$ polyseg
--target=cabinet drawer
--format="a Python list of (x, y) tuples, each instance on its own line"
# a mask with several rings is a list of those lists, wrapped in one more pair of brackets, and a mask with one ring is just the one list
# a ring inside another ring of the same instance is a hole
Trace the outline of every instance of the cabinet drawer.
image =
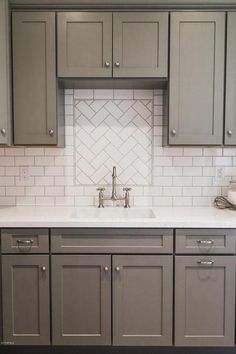
[(52, 229), (51, 235), (52, 239), (51, 240), (52, 252), (57, 253), (172, 253), (173, 247), (173, 229)]
[(49, 233), (47, 229), (2, 229), (1, 233), (1, 237), (2, 253), (49, 253)]
[(176, 253), (183, 253), (203, 254), (207, 253), (212, 254), (235, 254), (235, 240), (236, 230), (226, 229), (180, 229), (176, 231)]

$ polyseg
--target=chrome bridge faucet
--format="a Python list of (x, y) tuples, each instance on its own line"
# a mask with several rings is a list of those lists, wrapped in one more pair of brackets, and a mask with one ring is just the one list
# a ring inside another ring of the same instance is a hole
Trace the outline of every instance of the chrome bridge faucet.
[(105, 200), (116, 201), (124, 201), (124, 208), (129, 208), (130, 206), (130, 196), (129, 192), (131, 191), (131, 188), (124, 187), (123, 190), (125, 193), (123, 197), (119, 197), (118, 198), (116, 189), (117, 185), (117, 177), (116, 168), (114, 165), (112, 175), (112, 192), (111, 197), (108, 197), (104, 196), (105, 187), (99, 188), (96, 189), (99, 191), (99, 201), (98, 208), (104, 208), (104, 202)]

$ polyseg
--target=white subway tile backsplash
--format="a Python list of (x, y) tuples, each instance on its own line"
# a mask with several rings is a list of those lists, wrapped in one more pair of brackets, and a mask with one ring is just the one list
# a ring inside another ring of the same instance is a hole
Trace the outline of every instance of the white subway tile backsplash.
[(54, 177), (52, 176), (43, 176), (41, 177), (35, 177), (35, 184), (38, 185), (49, 186), (53, 186), (54, 184)]
[(33, 186), (35, 182), (35, 181), (34, 177), (29, 177), (26, 179), (25, 180), (20, 178), (21, 177), (16, 176), (18, 177), (15, 177), (15, 185), (18, 186)]
[[(28, 196), (43, 196), (45, 193), (44, 187), (40, 186), (33, 186), (29, 187), (25, 187), (25, 194)], [(21, 188), (20, 186), (19, 188)]]
[(4, 177), (6, 176), (0, 176), (0, 186), (14, 186), (15, 183), (14, 178), (15, 177), (8, 177), (10, 176)]
[(173, 165), (176, 166), (192, 166), (193, 160), (193, 158), (192, 157), (188, 157), (184, 156), (185, 157), (174, 157), (173, 160)]
[(166, 196), (181, 196), (182, 194), (182, 187), (169, 186), (167, 187), (163, 187), (163, 195)]
[(182, 176), (184, 177), (177, 176), (179, 177), (173, 177), (173, 185), (176, 186), (191, 186), (192, 184), (192, 177), (188, 176)]
[[(47, 206), (62, 205), (83, 207), (98, 205), (98, 194), (96, 187), (105, 186), (107, 195), (111, 195), (111, 170), (113, 165), (117, 165), (118, 181), (118, 194), (123, 195), (122, 188), (124, 184), (132, 187), (131, 196), (131, 205), (138, 206), (211, 206), (216, 195), (226, 195), (228, 183), (232, 179), (236, 179), (236, 148), (208, 147), (166, 147), (162, 145), (163, 123), (163, 90), (103, 90), (65, 89), (66, 128), (66, 148), (49, 147), (12, 147), (0, 148), (0, 205), (34, 205)], [(225, 176), (220, 182), (216, 178), (216, 167), (223, 167)], [(24, 179), (20, 176), (20, 166), (28, 166), (28, 177)]]
[(223, 156), (225, 157), (214, 157), (213, 160), (213, 165), (216, 166), (231, 166), (232, 164), (232, 157), (227, 157)]
[(186, 206), (184, 207), (188, 206), (192, 206), (192, 197), (184, 197), (186, 196), (180, 197), (176, 196), (174, 197), (173, 198), (173, 206), (177, 206), (181, 207)]
[(15, 159), (15, 166), (30, 166), (34, 165), (34, 160), (36, 159), (32, 156), (16, 156)]
[(193, 167), (183, 167), (183, 176), (202, 176), (202, 167), (195, 167), (191, 166)]
[(50, 166), (54, 165), (54, 157), (48, 156), (36, 156), (35, 159), (35, 166)]
[(41, 197), (36, 197), (35, 200), (35, 204), (38, 206), (54, 206), (55, 204), (55, 202), (54, 197), (48, 197), (42, 196), (44, 197), (39, 196)]
[(25, 195), (25, 191), (24, 187), (17, 187), (13, 186), (15, 187), (6, 187), (6, 196), (23, 196)]
[(0, 156), (0, 166), (14, 166), (15, 162), (14, 157), (2, 156)]
[(193, 157), (193, 166), (212, 166), (213, 159), (211, 158), (213, 157)]

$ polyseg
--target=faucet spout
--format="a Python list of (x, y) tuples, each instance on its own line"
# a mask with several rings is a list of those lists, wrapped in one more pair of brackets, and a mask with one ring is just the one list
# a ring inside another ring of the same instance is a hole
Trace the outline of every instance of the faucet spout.
[(117, 198), (116, 186), (117, 182), (116, 181), (117, 177), (116, 168), (117, 167), (113, 166), (112, 181), (112, 200), (116, 200)]

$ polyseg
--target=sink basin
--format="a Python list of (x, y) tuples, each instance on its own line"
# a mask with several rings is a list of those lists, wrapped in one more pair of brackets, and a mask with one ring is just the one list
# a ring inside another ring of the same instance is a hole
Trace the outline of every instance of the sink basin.
[(132, 208), (128, 209), (115, 207), (114, 208), (110, 207), (108, 207), (103, 209), (95, 208), (84, 208), (78, 209), (73, 213), (71, 217), (74, 218), (96, 218), (101, 219), (99, 218), (104, 218), (108, 219), (109, 218), (116, 219), (120, 218), (125, 219), (147, 219), (154, 218), (156, 217), (152, 209), (146, 208)]

